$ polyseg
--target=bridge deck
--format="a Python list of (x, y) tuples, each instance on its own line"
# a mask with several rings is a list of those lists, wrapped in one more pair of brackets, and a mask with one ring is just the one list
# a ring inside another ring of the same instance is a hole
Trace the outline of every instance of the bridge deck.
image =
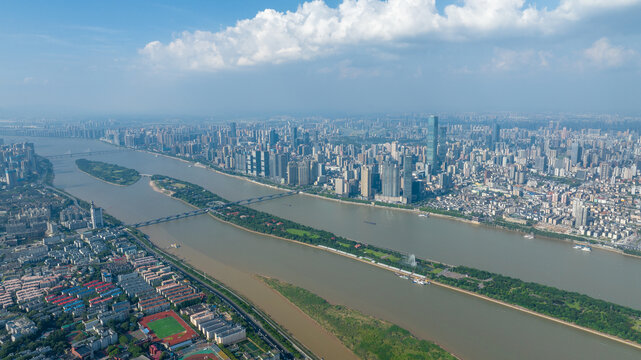
[(297, 194), (297, 191), (289, 191), (287, 192), (269, 195), (240, 200), (212, 207), (190, 211), (182, 213), (144, 221), (130, 225), (132, 227), (136, 228), (153, 225), (180, 219), (204, 214), (210, 211), (222, 209), (234, 205), (248, 205), (254, 203), (265, 201), (292, 195)]
[(74, 157), (85, 156), (96, 155), (113, 153), (127, 151), (124, 149), (118, 149), (116, 150), (104, 150), (94, 151), (82, 152), (70, 153), (62, 154), (46, 155), (43, 157), (50, 159), (55, 159), (69, 157)]

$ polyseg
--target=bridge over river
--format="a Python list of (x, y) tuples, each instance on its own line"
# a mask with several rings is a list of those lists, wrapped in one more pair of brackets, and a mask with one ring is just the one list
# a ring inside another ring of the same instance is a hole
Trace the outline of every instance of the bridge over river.
[(124, 149), (120, 149), (116, 150), (105, 150), (95, 151), (75, 152), (70, 152), (62, 154), (46, 155), (43, 157), (50, 159), (70, 158), (77, 157), (81, 157), (93, 155), (97, 155), (113, 153), (122, 152), (127, 150)]
[(185, 218), (204, 214), (213, 211), (218, 210), (235, 205), (248, 205), (254, 203), (290, 196), (299, 193), (296, 191), (289, 191), (281, 193), (250, 198), (222, 204), (215, 206), (181, 213), (164, 217), (153, 219), (129, 225), (135, 228), (137, 228), (172, 221)]

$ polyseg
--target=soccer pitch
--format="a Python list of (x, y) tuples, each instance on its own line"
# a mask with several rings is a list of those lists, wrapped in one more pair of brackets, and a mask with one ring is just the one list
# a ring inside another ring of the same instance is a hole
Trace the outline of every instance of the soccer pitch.
[(160, 340), (176, 334), (186, 331), (183, 327), (177, 320), (172, 317), (168, 317), (148, 323), (148, 326)]

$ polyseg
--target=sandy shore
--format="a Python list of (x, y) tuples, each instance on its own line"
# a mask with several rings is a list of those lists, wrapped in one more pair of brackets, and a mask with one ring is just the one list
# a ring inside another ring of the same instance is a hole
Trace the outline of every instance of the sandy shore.
[[(476, 293), (439, 282), (435, 280), (430, 280), (431, 284), (471, 296), (519, 311), (564, 325), (614, 341), (637, 348), (641, 351), (641, 344), (627, 340), (572, 323), (553, 317), (536, 312), (520, 306), (511, 304)], [(376, 263), (363, 259), (352, 257), (317, 246), (281, 237), (275, 235), (258, 232), (224, 220), (217, 217), (212, 214), (208, 214), (213, 218), (221, 222), (235, 227), (248, 232), (263, 236), (267, 236), (278, 239), (310, 247), (354, 260), (392, 272), (396, 272), (395, 271)], [(187, 203), (188, 205), (193, 206)]]

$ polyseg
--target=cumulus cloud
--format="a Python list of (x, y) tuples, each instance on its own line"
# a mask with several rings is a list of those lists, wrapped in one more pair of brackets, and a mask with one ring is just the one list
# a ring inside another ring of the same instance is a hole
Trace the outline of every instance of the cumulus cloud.
[(600, 67), (611, 68), (619, 67), (623, 65), (634, 57), (637, 54), (632, 50), (627, 49), (622, 46), (618, 46), (612, 45), (608, 39), (604, 37), (594, 42), (592, 46), (584, 51), (584, 55), (589, 62)]
[(185, 31), (167, 44), (154, 40), (139, 51), (155, 66), (191, 70), (216, 70), (268, 63), (275, 64), (296, 60), (305, 60), (331, 53), (352, 45), (376, 43), (391, 43), (421, 36), (429, 36), (446, 40), (461, 39), (498, 34), (515, 34), (527, 32), (542, 33), (553, 32), (566, 23), (574, 22), (605, 10), (640, 4), (641, 0), (564, 0), (554, 9), (540, 8), (526, 4), (525, 0), (465, 0), (459, 5), (447, 5), (442, 14), (437, 11), (434, 0), (345, 0), (336, 8), (328, 7), (323, 0), (314, 0), (302, 4), (294, 11), (280, 12), (269, 9), (260, 12), (253, 18), (238, 21), (235, 25), (218, 32), (200, 30), (191, 32)]

